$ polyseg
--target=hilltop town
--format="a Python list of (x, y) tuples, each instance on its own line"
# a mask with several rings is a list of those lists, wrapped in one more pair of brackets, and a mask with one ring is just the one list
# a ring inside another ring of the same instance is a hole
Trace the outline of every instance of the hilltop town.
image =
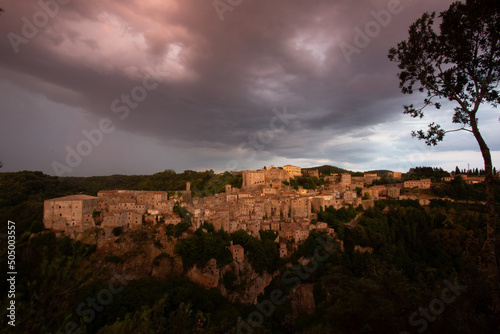
[[(197, 229), (206, 223), (212, 224), (215, 231), (222, 230), (231, 233), (242, 230), (259, 239), (259, 230), (272, 230), (278, 232), (280, 240), (297, 244), (308, 238), (310, 231), (315, 229), (325, 231), (331, 236), (335, 236), (335, 231), (325, 223), (317, 221), (317, 212), (330, 207), (337, 209), (350, 206), (365, 209), (373, 205), (375, 200), (387, 198), (398, 199), (418, 199), (422, 205), (428, 204), (430, 199), (408, 190), (413, 189), (431, 189), (431, 179), (401, 181), (401, 173), (389, 172), (387, 177), (394, 180), (390, 184), (374, 185), (374, 181), (381, 178), (375, 173), (366, 173), (362, 176), (353, 176), (349, 173), (333, 174), (324, 176), (325, 184), (315, 189), (305, 189), (301, 187), (292, 187), (291, 182), (304, 174), (314, 177), (319, 177), (319, 170), (304, 170), (296, 166), (287, 165), (279, 168), (273, 166), (259, 170), (242, 171), (242, 185), (240, 189), (225, 185), (225, 192), (205, 197), (193, 197), (188, 181), (184, 191), (169, 193), (160, 191), (100, 190), (96, 197), (85, 195), (74, 195), (48, 200), (44, 202), (44, 226), (48, 229), (62, 232), (74, 238), (86, 230), (98, 227), (109, 233), (116, 228), (127, 230), (138, 230), (145, 226), (174, 225), (187, 221), (192, 229)], [(468, 182), (483, 182), (482, 177), (469, 178)], [(287, 250), (282, 246), (281, 256), (286, 256)], [(450, 181), (453, 177), (448, 177), (443, 181)]]

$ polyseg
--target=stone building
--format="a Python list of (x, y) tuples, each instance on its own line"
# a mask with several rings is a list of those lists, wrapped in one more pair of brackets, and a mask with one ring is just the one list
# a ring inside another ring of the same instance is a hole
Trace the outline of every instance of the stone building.
[(275, 188), (281, 185), (282, 181), (290, 182), (289, 181), (290, 178), (288, 172), (283, 169), (275, 168), (266, 169), (249, 171), (242, 171), (242, 190), (256, 190), (261, 189), (265, 187), (271, 187)]
[(291, 165), (285, 165), (284, 167), (283, 165), (283, 170), (287, 171), (289, 175), (290, 178), (293, 178), (302, 176), (302, 172), (300, 167), (295, 166)]
[(74, 195), (47, 200), (44, 203), (44, 216), (43, 220), (45, 228), (60, 231), (66, 231), (70, 228), (81, 231), (95, 226), (93, 215), (94, 211), (99, 211), (99, 198), (86, 195)]
[(387, 197), (395, 198), (399, 198), (401, 191), (402, 190), (398, 187), (387, 187)]
[(349, 186), (351, 183), (351, 174), (347, 173), (342, 173), (341, 175), (341, 179), (340, 181), (343, 186)]
[(429, 189), (431, 188), (431, 180), (429, 179), (423, 179), (419, 180), (413, 180), (405, 181), (404, 183), (404, 187), (407, 188)]
[(295, 197), (290, 200), (290, 217), (294, 218), (298, 217), (303, 218), (310, 218), (311, 210), (311, 202), (309, 198), (307, 197)]
[[(379, 197), (379, 191), (377, 187), (370, 187), (372, 188), (364, 189), (362, 191), (362, 197), (367, 197), (370, 199), (378, 199)], [(368, 196), (365, 195), (368, 194)]]
[(280, 258), (284, 258), (288, 256), (288, 252), (286, 243), (280, 243), (279, 252), (280, 254)]
[(357, 195), (356, 191), (346, 191), (344, 194), (344, 201), (347, 203), (352, 203), (357, 196)]
[(374, 179), (375, 180), (379, 180), (381, 178), (375, 173), (365, 173), (363, 177), (363, 181), (364, 183), (369, 185), (373, 184)]
[(237, 244), (238, 245), (232, 245), (232, 244), (228, 247), (234, 260), (238, 262), (243, 262), (244, 260), (244, 249), (241, 245)]

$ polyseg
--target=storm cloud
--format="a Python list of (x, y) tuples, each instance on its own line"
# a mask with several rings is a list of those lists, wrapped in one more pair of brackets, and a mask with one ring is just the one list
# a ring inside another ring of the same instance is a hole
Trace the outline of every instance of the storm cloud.
[[(5, 3), (0, 20), (0, 93), (2, 97), (0, 133), (0, 159), (4, 164), (3, 171), (38, 170), (55, 175), (54, 162), (67, 167), (63, 175), (147, 174), (170, 169), (224, 170), (260, 168), (265, 165), (297, 164), (303, 167), (326, 164), (358, 170), (381, 168), (405, 171), (414, 165), (453, 166), (469, 162), (481, 168), (479, 152), (466, 134), (450, 136), (447, 143), (432, 149), (411, 138), (409, 132), (437, 119), (448, 123), (450, 115), (438, 115), (433, 119), (417, 122), (402, 114), (402, 104), (418, 100), (418, 96), (403, 96), (398, 89), (396, 65), (387, 60), (388, 49), (407, 37), (408, 26), (426, 11), (443, 11), (452, 1), (375, 0), (371, 1), (325, 0), (226, 1), (174, 0), (116, 1), (42, 0)], [(498, 111), (485, 110), (482, 124), (496, 163), (500, 148), (496, 137)], [(91, 150), (81, 144), (94, 129), (102, 132), (102, 138), (95, 134)], [(67, 165), (68, 148), (80, 153), (80, 160)], [(103, 119), (108, 131), (100, 131)]]

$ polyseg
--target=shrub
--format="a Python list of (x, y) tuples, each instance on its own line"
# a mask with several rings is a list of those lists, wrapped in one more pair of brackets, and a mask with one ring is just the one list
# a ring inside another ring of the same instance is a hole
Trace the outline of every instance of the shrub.
[(121, 258), (117, 256), (106, 256), (105, 259), (106, 262), (109, 262), (117, 264), (122, 263), (125, 261)]
[(112, 231), (113, 235), (117, 237), (123, 232), (123, 228), (121, 227), (115, 227)]

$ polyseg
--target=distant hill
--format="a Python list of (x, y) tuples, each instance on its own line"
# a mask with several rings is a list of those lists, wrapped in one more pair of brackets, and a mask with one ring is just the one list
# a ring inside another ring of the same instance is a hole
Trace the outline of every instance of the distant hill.
[(320, 174), (331, 174), (350, 173), (351, 171), (334, 166), (328, 165), (324, 165), (322, 166), (317, 167), (301, 168), (304, 170), (318, 170)]
[[(353, 173), (352, 171), (344, 169), (339, 167), (328, 165), (325, 165), (317, 167), (302, 168), (302, 170), (319, 170), (320, 175), (321, 174), (330, 174)], [(371, 174), (375, 173), (380, 176), (386, 176), (389, 172), (393, 172), (390, 170), (369, 170), (371, 171), (366, 171), (361, 173), (371, 173)]]

